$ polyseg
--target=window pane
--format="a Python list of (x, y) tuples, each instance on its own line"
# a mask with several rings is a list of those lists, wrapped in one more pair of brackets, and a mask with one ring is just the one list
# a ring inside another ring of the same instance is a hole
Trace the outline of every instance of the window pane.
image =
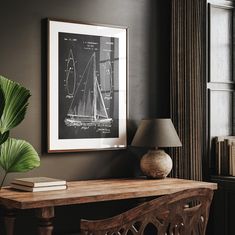
[(210, 99), (211, 99), (210, 106), (210, 119), (211, 127), (210, 131), (211, 133), (211, 137), (217, 136), (221, 136), (232, 135), (233, 131), (232, 119), (233, 117), (232, 110), (233, 96), (233, 92), (225, 91), (211, 91), (210, 94), (211, 94)]
[(233, 15), (232, 10), (229, 9), (217, 8), (213, 6), (210, 9), (211, 16), (210, 21), (210, 67), (211, 65), (210, 74), (210, 81), (215, 82), (223, 82), (232, 81), (232, 32), (232, 19)]

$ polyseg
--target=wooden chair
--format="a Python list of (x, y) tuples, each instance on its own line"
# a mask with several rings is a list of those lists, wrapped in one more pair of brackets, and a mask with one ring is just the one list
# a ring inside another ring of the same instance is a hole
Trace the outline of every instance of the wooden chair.
[(151, 234), (160, 235), (205, 235), (209, 214), (210, 206), (213, 195), (213, 191), (205, 188), (194, 189), (186, 190), (163, 196), (153, 200), (146, 202), (128, 211), (114, 217), (101, 220), (81, 220), (81, 234), (86, 235), (153, 235)]

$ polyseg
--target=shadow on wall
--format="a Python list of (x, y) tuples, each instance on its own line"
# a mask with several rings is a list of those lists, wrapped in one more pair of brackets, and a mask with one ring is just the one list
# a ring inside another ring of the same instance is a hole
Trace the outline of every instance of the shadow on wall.
[[(170, 40), (171, 28), (170, 24), (171, 20), (171, 0), (165, 0), (155, 1), (153, 0), (151, 10), (152, 10), (150, 32), (152, 32), (152, 36), (149, 37), (150, 41), (150, 57), (149, 88), (149, 117), (155, 118), (158, 117), (170, 117)], [(151, 52), (154, 51), (154, 53)]]

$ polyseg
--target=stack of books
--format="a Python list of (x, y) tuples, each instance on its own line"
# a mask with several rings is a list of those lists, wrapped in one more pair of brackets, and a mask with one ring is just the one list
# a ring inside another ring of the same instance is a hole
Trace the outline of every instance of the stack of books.
[(216, 174), (218, 175), (231, 176), (235, 176), (235, 136), (219, 136), (215, 138), (215, 164)]
[(45, 191), (59, 190), (63, 190), (67, 188), (67, 184), (65, 180), (61, 180), (52, 178), (44, 177), (32, 177), (30, 178), (21, 178), (15, 179), (11, 182), (11, 186), (12, 188), (24, 191), (36, 192)]

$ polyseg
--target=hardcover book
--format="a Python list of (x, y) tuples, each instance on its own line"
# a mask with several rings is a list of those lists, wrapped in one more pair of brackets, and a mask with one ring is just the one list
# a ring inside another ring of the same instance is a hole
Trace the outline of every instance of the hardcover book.
[(32, 187), (16, 184), (11, 183), (11, 187), (15, 189), (26, 191), (33, 192), (51, 191), (59, 190), (63, 190), (67, 188), (67, 185), (62, 185), (50, 186), (36, 187)]
[(14, 179), (12, 182), (12, 184), (17, 185), (21, 185), (31, 187), (40, 187), (57, 186), (66, 185), (66, 181), (64, 180), (57, 179), (45, 177), (32, 177), (30, 178), (22, 178)]

